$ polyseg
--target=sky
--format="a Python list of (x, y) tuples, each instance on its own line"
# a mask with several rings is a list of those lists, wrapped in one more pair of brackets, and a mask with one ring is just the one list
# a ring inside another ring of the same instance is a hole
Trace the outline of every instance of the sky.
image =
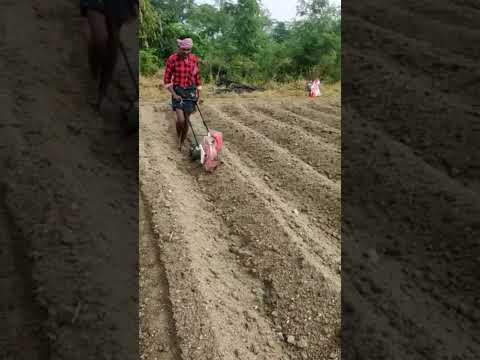
[[(296, 14), (296, 10), (297, 0), (261, 0), (264, 6), (268, 9), (270, 13), (272, 18), (279, 21), (288, 21), (293, 20)], [(214, 0), (197, 0), (196, 3), (206, 3), (215, 4)], [(341, 0), (330, 0), (331, 4), (339, 5), (341, 4)]]
[[(288, 21), (293, 20), (296, 14), (296, 10), (297, 0), (261, 0), (264, 5), (270, 12), (272, 18), (279, 21)], [(329, 2), (335, 5), (340, 5), (341, 1), (339, 0), (332, 0)]]

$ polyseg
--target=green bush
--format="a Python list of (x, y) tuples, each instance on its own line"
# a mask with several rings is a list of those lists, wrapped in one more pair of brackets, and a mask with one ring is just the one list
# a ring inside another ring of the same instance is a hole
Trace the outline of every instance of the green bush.
[(155, 49), (140, 49), (140, 73), (145, 76), (149, 76), (153, 75), (159, 71), (161, 64), (160, 60), (156, 53)]
[(141, 73), (148, 76), (155, 73), (163, 61), (176, 50), (176, 38), (191, 37), (194, 42), (193, 53), (199, 56), (201, 73), (204, 82), (213, 82), (222, 77), (235, 82), (244, 82), (259, 85), (271, 82), (283, 83), (312, 78), (320, 78), (323, 83), (340, 81), (341, 75), (341, 28), (340, 11), (331, 5), (328, 0), (314, 1), (299, 0), (300, 10), (297, 19), (289, 23), (273, 21), (263, 10), (259, 0), (220, 1), (217, 6), (205, 4), (200, 5), (192, 0), (147, 0), (152, 5), (144, 9), (145, 16), (141, 21), (142, 32), (140, 58)]

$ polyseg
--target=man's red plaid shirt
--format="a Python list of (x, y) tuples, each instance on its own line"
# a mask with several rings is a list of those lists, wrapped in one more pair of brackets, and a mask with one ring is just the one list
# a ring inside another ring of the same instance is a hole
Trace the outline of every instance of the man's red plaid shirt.
[(185, 59), (181, 59), (177, 54), (172, 54), (167, 60), (164, 75), (164, 84), (168, 87), (172, 85), (186, 88), (194, 86), (201, 86), (201, 79), (199, 70), (198, 59), (195, 55), (189, 54)]

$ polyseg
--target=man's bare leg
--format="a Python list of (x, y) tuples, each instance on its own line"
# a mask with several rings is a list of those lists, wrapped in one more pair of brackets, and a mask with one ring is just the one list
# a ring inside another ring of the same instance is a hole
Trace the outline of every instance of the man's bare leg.
[(187, 136), (189, 128), (190, 115), (192, 114), (186, 112), (184, 113), (185, 121), (185, 122), (181, 136), (181, 144), (183, 145), (184, 142)]
[(120, 32), (122, 24), (121, 21), (110, 16), (106, 16), (106, 24), (108, 32), (108, 39), (106, 49), (106, 55), (103, 60), (101, 73), (100, 77), (98, 99), (99, 108), (103, 100), (106, 95), (108, 88), (112, 80), (116, 64), (117, 64), (119, 47), (120, 45)]
[(183, 143), (183, 139), (182, 141), (184, 129), (186, 126), (188, 130), (188, 128), (185, 119), (185, 115), (182, 109), (176, 109), (176, 116), (177, 114), (176, 125), (177, 135), (179, 143), (179, 150), (181, 150)]
[[(101, 12), (93, 10), (87, 10), (87, 17), (90, 29), (88, 49), (88, 55), (90, 70), (95, 81), (100, 75), (102, 65), (105, 61), (107, 54), (108, 33), (105, 16)], [(97, 102), (93, 104), (98, 108), (98, 97)]]

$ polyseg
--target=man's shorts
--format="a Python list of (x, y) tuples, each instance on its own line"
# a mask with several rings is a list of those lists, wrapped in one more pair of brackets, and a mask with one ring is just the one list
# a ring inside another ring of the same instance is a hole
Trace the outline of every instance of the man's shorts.
[(195, 101), (197, 100), (196, 95), (196, 87), (183, 88), (178, 86), (174, 86), (174, 92), (178, 95), (182, 97), (183, 101), (175, 100), (172, 95), (172, 110), (181, 109), (187, 113), (191, 113), (195, 112)]
[(95, 10), (103, 14), (107, 14), (120, 19), (125, 19), (131, 16), (132, 14), (129, 1), (127, 0), (80, 0), (80, 4), (81, 14), (86, 17), (87, 10)]

